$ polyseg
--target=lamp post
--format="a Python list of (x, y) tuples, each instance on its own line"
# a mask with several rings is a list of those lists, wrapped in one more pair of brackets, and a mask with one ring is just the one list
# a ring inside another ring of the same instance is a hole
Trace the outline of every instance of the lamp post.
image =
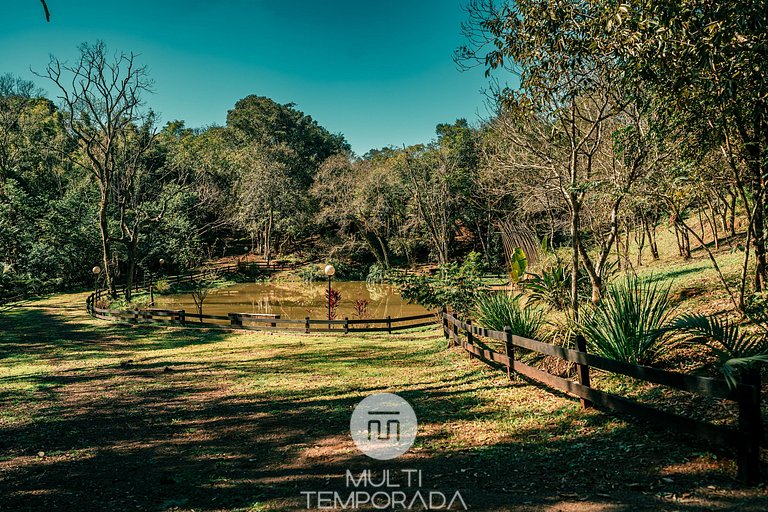
[[(332, 293), (331, 283), (332, 277), (335, 273), (335, 268), (331, 263), (325, 266), (324, 272), (327, 277), (328, 275), (328, 317), (329, 321), (332, 320), (331, 311), (331, 291)], [(331, 327), (329, 323), (329, 330)]]
[(92, 272), (94, 276), (94, 294), (97, 293), (98, 289), (98, 279), (101, 272), (101, 268), (97, 265), (92, 268)]
[(94, 290), (93, 299), (91, 303), (92, 312), (95, 307), (95, 303), (97, 299), (98, 287), (98, 280), (101, 268), (97, 265), (92, 268), (92, 272), (94, 276)]

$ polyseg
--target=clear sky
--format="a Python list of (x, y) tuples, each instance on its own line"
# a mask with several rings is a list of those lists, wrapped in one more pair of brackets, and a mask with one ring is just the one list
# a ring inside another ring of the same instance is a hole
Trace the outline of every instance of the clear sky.
[[(30, 69), (43, 70), (51, 53), (63, 61), (76, 59), (78, 43), (103, 39), (110, 49), (137, 52), (155, 81), (154, 92), (146, 103), (160, 113), (163, 122), (181, 118), (191, 127), (225, 123), (226, 112), (239, 99), (250, 94), (267, 96), (279, 102), (292, 102), (331, 131), (343, 133), (359, 155), (371, 148), (426, 142), (434, 137), (435, 124), (463, 117), (474, 123), (486, 115), (485, 98), (480, 91), (488, 84), (481, 69), (460, 73), (450, 57), (462, 40), (460, 24), (464, 19), (463, 0), (328, 0), (324, 1), (236, 0), (47, 0), (53, 17), (46, 24), (40, 0), (3, 0), (0, 21), (0, 73), (9, 72), (33, 80)], [(36, 78), (39, 86), (52, 91), (48, 85)]]

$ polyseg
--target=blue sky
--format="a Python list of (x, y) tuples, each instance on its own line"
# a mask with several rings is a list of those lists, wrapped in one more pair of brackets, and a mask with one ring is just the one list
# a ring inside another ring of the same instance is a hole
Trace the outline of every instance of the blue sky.
[[(451, 59), (452, 52), (462, 41), (460, 24), (466, 16), (462, 9), (463, 0), (360, 1), (174, 0), (78, 0), (47, 0), (53, 16), (46, 24), (39, 0), (15, 0), (4, 3), (0, 26), (0, 73), (10, 72), (33, 80), (29, 68), (43, 70), (51, 53), (62, 60), (75, 60), (79, 42), (101, 39), (112, 49), (140, 53), (140, 61), (148, 66), (155, 83), (155, 93), (147, 97), (147, 104), (160, 113), (163, 122), (180, 118), (193, 127), (224, 123), (227, 111), (239, 99), (250, 94), (266, 95), (281, 103), (292, 102), (331, 131), (344, 133), (358, 154), (381, 146), (411, 144), (433, 139), (435, 124), (463, 117), (474, 123), (487, 114), (482, 89), (488, 85), (481, 69), (460, 73)], [(40, 86), (52, 91), (43, 81), (36, 80)]]

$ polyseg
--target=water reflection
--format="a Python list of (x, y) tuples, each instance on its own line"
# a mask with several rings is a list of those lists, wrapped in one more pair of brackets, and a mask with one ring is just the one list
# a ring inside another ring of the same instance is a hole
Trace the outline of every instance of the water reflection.
[[(203, 313), (214, 315), (225, 315), (231, 312), (279, 314), (282, 318), (293, 319), (302, 319), (307, 316), (318, 319), (327, 318), (327, 301), (326, 297), (327, 283), (308, 283), (288, 281), (278, 281), (266, 283), (242, 283), (226, 288), (210, 292), (204, 303)], [(337, 313), (337, 318), (358, 318), (354, 308), (356, 300), (363, 299), (369, 301), (365, 318), (383, 318), (387, 316), (398, 317), (423, 314), (430, 312), (421, 306), (404, 302), (395, 288), (387, 284), (369, 284), (363, 281), (333, 282), (333, 287), (340, 291), (342, 297)], [(156, 308), (183, 309), (190, 312), (196, 312), (194, 302), (189, 294), (156, 297)]]

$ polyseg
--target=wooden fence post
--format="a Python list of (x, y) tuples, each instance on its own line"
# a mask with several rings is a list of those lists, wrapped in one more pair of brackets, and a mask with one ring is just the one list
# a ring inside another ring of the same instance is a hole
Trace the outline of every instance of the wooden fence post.
[(231, 326), (236, 326), (234, 327), (240, 326), (241, 328), (242, 324), (242, 319), (240, 318), (238, 313), (229, 313), (228, 315), (230, 319), (230, 322)]
[(514, 367), (514, 348), (511, 328), (508, 326), (504, 326), (505, 340), (505, 344), (506, 354), (509, 360), (507, 368), (508, 379), (512, 381), (512, 371)]
[[(586, 387), (590, 387), (590, 383), (589, 366), (584, 364), (577, 364), (577, 374), (579, 383)], [(587, 351), (585, 338), (580, 333), (576, 337), (576, 347), (578, 351), (586, 353)], [(593, 405), (589, 399), (579, 398), (583, 409), (591, 408)]]
[(310, 333), (310, 317), (308, 316), (306, 317), (305, 318), (305, 333), (308, 334)]
[[(273, 328), (275, 328), (277, 327), (277, 323), (275, 322), (273, 322), (269, 325)], [(281, 317), (281, 315), (275, 315), (274, 318), (276, 320), (280, 319)]]
[(446, 306), (444, 306), (441, 311), (441, 315), (443, 328), (443, 333), (446, 340), (449, 339), (448, 323)]
[(344, 334), (348, 334), (349, 332), (349, 321), (348, 317), (344, 317)]
[(389, 334), (393, 333), (392, 332), (392, 324), (391, 317), (389, 314), (386, 318), (387, 324), (387, 329)]
[[(473, 346), (474, 346), (473, 340), (472, 323), (471, 319), (467, 319), (466, 323), (467, 325), (467, 341), (468, 345)], [(469, 358), (472, 359), (474, 358), (474, 354), (471, 352), (469, 352)]]
[(453, 320), (453, 345), (458, 347), (459, 343), (459, 330), (458, 325), (456, 321), (456, 317), (454, 315)]
[(761, 383), (759, 367), (748, 369), (742, 373), (742, 383), (753, 386), (752, 391), (746, 391), (739, 398), (739, 430), (746, 435), (746, 443), (739, 447), (737, 464), (738, 468), (738, 477), (744, 484), (754, 484), (760, 482), (760, 448), (762, 433), (761, 399), (760, 395)]
[(179, 321), (181, 325), (185, 325), (186, 324), (186, 320), (185, 315), (186, 315), (185, 310), (180, 310), (179, 313)]

